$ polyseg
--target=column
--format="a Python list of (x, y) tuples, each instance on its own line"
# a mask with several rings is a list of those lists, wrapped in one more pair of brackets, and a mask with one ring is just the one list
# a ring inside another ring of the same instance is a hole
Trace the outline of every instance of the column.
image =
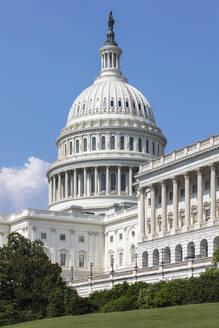
[(186, 174), (184, 175), (185, 183), (185, 223), (187, 229), (190, 225), (190, 178), (188, 174)]
[(144, 192), (140, 187), (138, 193), (139, 193), (138, 198), (138, 216), (139, 234), (139, 242), (142, 242), (145, 234), (145, 197)]
[(53, 202), (54, 204), (56, 200), (56, 178), (57, 177), (53, 176), (53, 200), (52, 198)]
[(106, 195), (109, 195), (109, 167), (106, 167)]
[(69, 260), (70, 267), (74, 267), (75, 260), (74, 257), (74, 246), (75, 248), (74, 239), (74, 230), (69, 229), (69, 244), (70, 248), (69, 246), (70, 254), (70, 262)]
[(152, 239), (156, 231), (155, 218), (155, 187), (153, 184), (151, 187), (151, 231)]
[(98, 170), (96, 166), (95, 168), (95, 172), (94, 173), (95, 177), (94, 181), (95, 179), (95, 196), (97, 196), (98, 192), (98, 180), (97, 182), (98, 178), (97, 180)]
[[(50, 229), (51, 231), (52, 236), (51, 240), (52, 238), (52, 242), (51, 245), (52, 243), (51, 251), (52, 249), (51, 259), (52, 263), (56, 263), (56, 229), (52, 228)], [(59, 258), (58, 261), (59, 263)]]
[(162, 208), (162, 232), (164, 233), (166, 232), (167, 222), (166, 204), (166, 186), (165, 182), (162, 182), (161, 185), (161, 190), (162, 196), (161, 194)]
[(69, 193), (68, 188), (69, 184), (68, 183), (68, 171), (66, 171), (65, 174), (65, 199), (69, 198), (68, 197), (68, 191)]
[(132, 196), (132, 167), (129, 167), (129, 196)]
[(77, 196), (77, 174), (75, 173), (77, 173), (75, 168), (74, 171), (74, 198), (78, 197)]
[(99, 169), (97, 179), (97, 187), (98, 197), (100, 195), (101, 189), (101, 176), (100, 167)]
[(49, 198), (49, 206), (52, 202), (52, 178), (49, 178), (48, 180), (49, 186), (48, 190)]
[(176, 178), (173, 178), (173, 224), (174, 232), (178, 227), (178, 182)]
[(213, 164), (211, 167), (211, 183), (210, 181), (211, 189), (211, 218), (213, 222), (214, 223), (216, 219), (216, 168)]
[(73, 172), (71, 172), (70, 179), (70, 194), (71, 198), (73, 198), (73, 194), (74, 196), (73, 191)]
[(197, 192), (198, 208), (198, 223), (199, 227), (202, 221), (203, 213), (203, 200), (202, 183), (202, 173), (201, 169), (198, 169), (197, 172)]
[(87, 195), (87, 171), (85, 167), (84, 169), (84, 197), (88, 196)]
[(37, 239), (36, 234), (36, 230), (37, 230), (36, 226), (32, 226), (32, 241), (35, 241)]
[(62, 174), (58, 173), (58, 201), (62, 200), (61, 199), (61, 175)]
[(82, 176), (80, 172), (78, 175), (78, 197), (82, 196), (81, 195), (81, 190)]
[(121, 195), (121, 168), (119, 165), (118, 170), (118, 195)]
[(87, 172), (87, 195), (89, 198), (90, 194), (90, 189), (91, 191), (90, 184), (90, 176), (91, 176), (90, 172)]

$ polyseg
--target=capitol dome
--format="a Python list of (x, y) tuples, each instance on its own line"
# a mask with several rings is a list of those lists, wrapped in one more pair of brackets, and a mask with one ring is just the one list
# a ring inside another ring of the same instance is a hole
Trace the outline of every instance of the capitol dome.
[(156, 124), (150, 105), (142, 93), (128, 83), (127, 79), (122, 75), (120, 68), (120, 59), (122, 52), (115, 41), (113, 27), (114, 21), (110, 13), (108, 24), (107, 40), (99, 52), (101, 57), (101, 70), (99, 75), (91, 86), (85, 89), (75, 100), (70, 109), (66, 126), (62, 130), (56, 142), (58, 149), (58, 160), (50, 165), (47, 173), (50, 185), (49, 196), (49, 209), (60, 211), (70, 211), (74, 209), (85, 213), (102, 214), (135, 205), (137, 201), (134, 183), (140, 164), (156, 157), (164, 154), (166, 139)]

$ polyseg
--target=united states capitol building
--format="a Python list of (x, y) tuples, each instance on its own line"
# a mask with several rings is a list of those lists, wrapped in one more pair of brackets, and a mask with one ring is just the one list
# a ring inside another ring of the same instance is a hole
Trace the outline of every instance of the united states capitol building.
[(78, 96), (70, 109), (67, 122), (56, 141), (59, 159), (50, 165), (47, 173), (49, 186), (49, 201), (48, 210), (27, 209), (8, 215), (0, 215), (0, 246), (7, 242), (7, 234), (15, 230), (31, 240), (40, 239), (44, 242), (45, 250), (52, 262), (59, 262), (63, 269), (63, 276), (69, 284), (77, 288), (81, 295), (86, 295), (92, 291), (109, 288), (125, 280), (131, 283), (140, 280), (149, 282), (180, 277), (189, 277), (199, 274), (212, 265), (213, 252), (219, 245), (219, 135), (213, 136), (165, 155), (165, 148), (167, 141), (161, 130), (157, 125), (150, 105), (142, 93), (129, 84), (120, 69), (120, 59), (122, 52), (115, 40), (113, 28), (114, 20), (110, 13), (108, 24), (107, 39), (100, 51), (101, 70), (94, 83)]

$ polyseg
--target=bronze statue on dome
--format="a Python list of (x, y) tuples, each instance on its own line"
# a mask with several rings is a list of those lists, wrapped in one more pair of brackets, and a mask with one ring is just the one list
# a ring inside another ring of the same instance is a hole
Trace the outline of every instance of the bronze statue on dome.
[(108, 26), (110, 31), (114, 30), (113, 29), (113, 26), (115, 22), (115, 20), (114, 20), (112, 15), (112, 11), (111, 10), (109, 15), (108, 22)]

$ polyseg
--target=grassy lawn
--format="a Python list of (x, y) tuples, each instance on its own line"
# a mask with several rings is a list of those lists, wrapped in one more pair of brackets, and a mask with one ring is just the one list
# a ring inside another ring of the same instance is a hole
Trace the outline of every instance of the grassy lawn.
[(12, 328), (61, 328), (59, 327), (68, 328), (107, 328), (111, 327), (116, 328), (124, 327), (129, 328), (219, 328), (219, 303), (212, 303), (210, 304), (201, 304), (180, 306), (163, 308), (158, 309), (140, 310), (102, 314), (91, 314), (79, 316), (69, 316), (50, 319), (39, 320), (26, 323), (6, 326)]

